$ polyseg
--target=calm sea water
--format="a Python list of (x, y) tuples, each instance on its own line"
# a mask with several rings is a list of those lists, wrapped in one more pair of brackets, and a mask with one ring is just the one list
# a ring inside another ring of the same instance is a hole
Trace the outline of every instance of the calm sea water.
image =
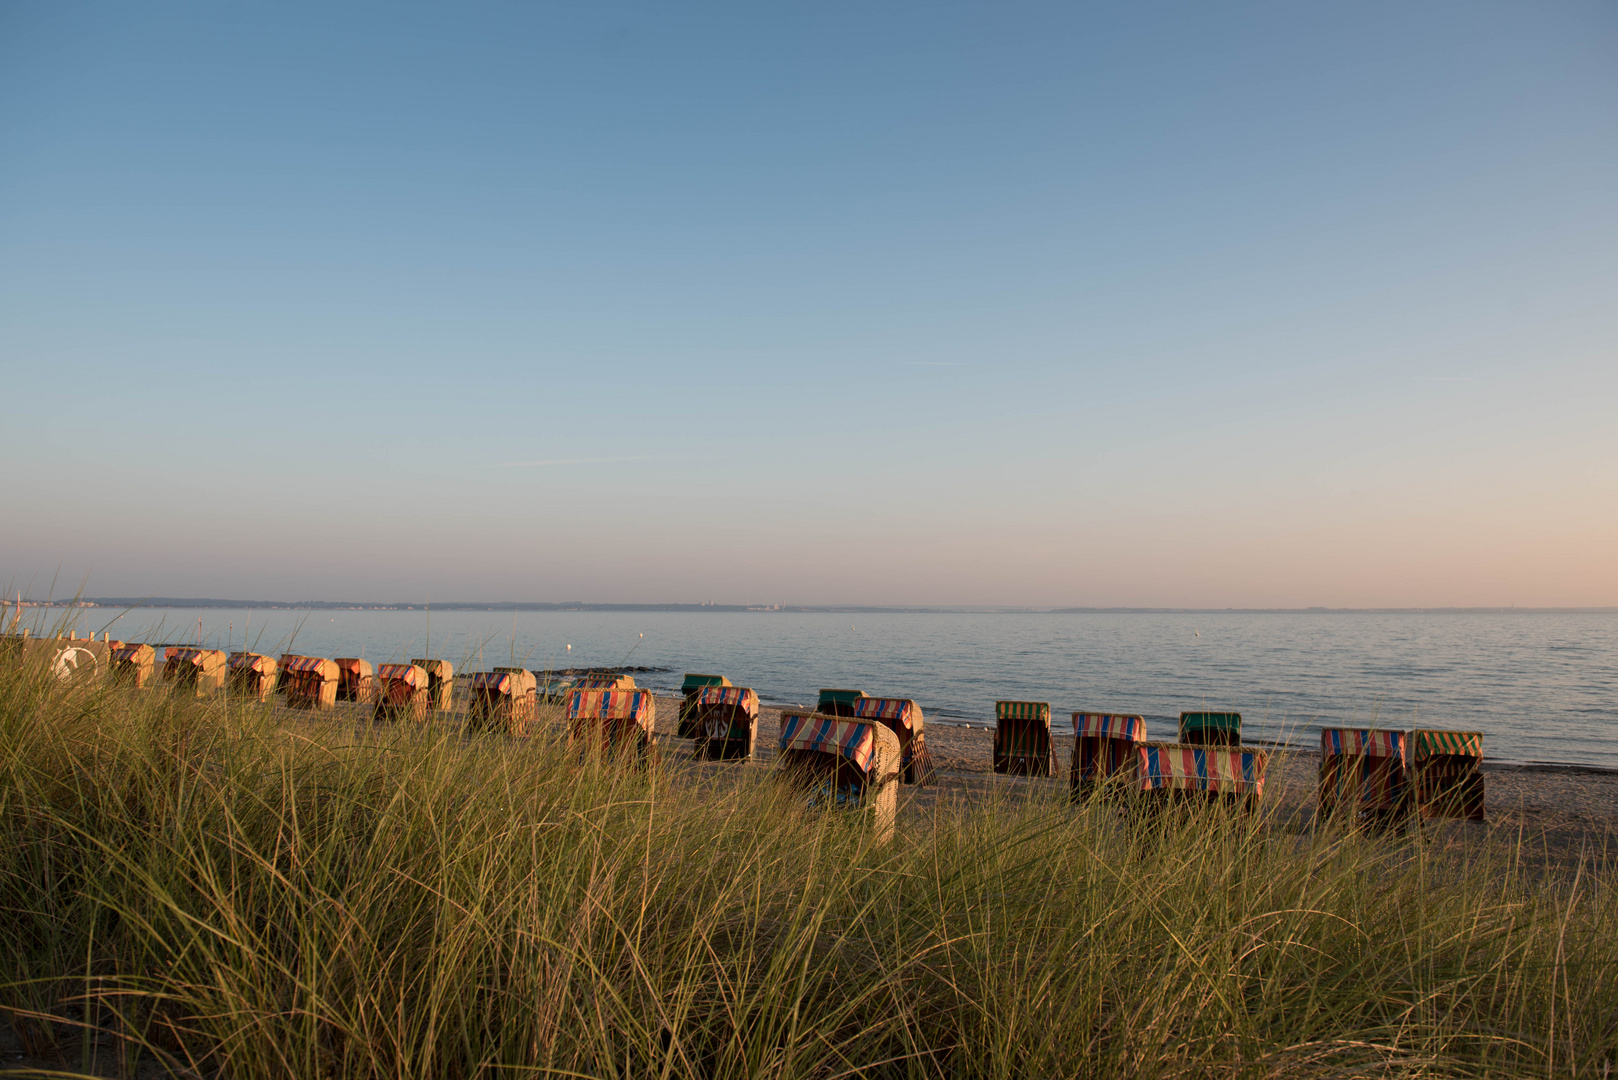
[(387, 612), (153, 609), (121, 615), (100, 609), (81, 612), (79, 631), (109, 629), (122, 640), (191, 641), (198, 635), (215, 646), (392, 660), (431, 653), (466, 670), (514, 662), (533, 669), (631, 664), (669, 668), (669, 673), (637, 676), (641, 686), (675, 688), (685, 671), (713, 672), (755, 689), (766, 703), (813, 704), (818, 687), (852, 687), (877, 695), (915, 697), (929, 719), (992, 724), (995, 699), (1045, 700), (1062, 723), (1075, 710), (1143, 713), (1153, 737), (1171, 738), (1181, 709), (1238, 709), (1248, 736), (1314, 744), (1320, 725), (1432, 726), (1482, 730), (1490, 758), (1512, 761), (1584, 762), (1618, 767), (1618, 615), (1126, 614), (906, 614), (854, 615), (777, 613)]

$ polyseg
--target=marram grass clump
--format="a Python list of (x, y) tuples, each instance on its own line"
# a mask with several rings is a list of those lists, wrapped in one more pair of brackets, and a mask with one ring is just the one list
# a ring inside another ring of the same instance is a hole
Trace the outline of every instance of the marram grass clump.
[(809, 816), (759, 768), (683, 770), (671, 752), (660, 769), (579, 759), (553, 738), (468, 735), (445, 724), (378, 727), (237, 703), (97, 687), (70, 690), (16, 667), (0, 672), (0, 1001), (24, 1050), (58, 1070), (224, 1077), (477, 1077), (1588, 1076), (1618, 1073), (1618, 906), (1602, 856), (1549, 870), (1506, 844), (1457, 857), (1410, 839), (1298, 835), (1265, 817), (1209, 813), (1132, 829), (1108, 803), (1069, 809), (1055, 784), (1049, 798), (901, 813), (897, 842), (881, 848), (848, 816)]

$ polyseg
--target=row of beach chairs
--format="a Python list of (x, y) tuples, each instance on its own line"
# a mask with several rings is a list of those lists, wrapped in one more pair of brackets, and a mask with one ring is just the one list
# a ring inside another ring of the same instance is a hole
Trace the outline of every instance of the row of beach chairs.
[[(1455, 818), (1481, 822), (1485, 816), (1482, 733), (1422, 729), (1322, 728), (1317, 806), (1321, 819), (1341, 818), (1368, 827), (1401, 829), (1415, 812), (1424, 819)], [(1196, 797), (1251, 805), (1262, 797), (1268, 753), (1242, 745), (1240, 713), (1191, 711), (1180, 714), (1177, 743), (1149, 741), (1143, 716), (1079, 712), (1072, 713), (1075, 738), (1069, 781), (1075, 800), (1108, 786), (1157, 794), (1168, 799)], [(997, 702), (993, 768), (999, 773), (1034, 776), (1055, 774), (1059, 768), (1050, 729), (1050, 706), (1042, 702), (1001, 701)]]
[[(1433, 729), (1323, 728), (1317, 804), (1320, 817), (1380, 828), (1400, 828), (1414, 815), (1482, 821), (1485, 813), (1482, 733)], [(1176, 742), (1151, 741), (1140, 715), (1076, 712), (1068, 788), (1075, 802), (1099, 793), (1128, 791), (1165, 801), (1203, 800), (1250, 806), (1262, 799), (1269, 756), (1262, 748), (1244, 745), (1238, 712), (1188, 711), (1180, 714)], [(319, 710), (343, 701), (370, 704), (376, 720), (420, 720), (451, 707), (453, 664), (427, 658), (375, 666), (362, 658), (325, 658), (165, 646), (161, 674), (164, 682), (202, 692), (224, 688), (265, 701), (279, 691), (290, 707)], [(779, 736), (782, 759), (815, 781), (825, 800), (854, 803), (883, 786), (878, 773), (892, 761), (898, 782), (920, 786), (935, 778), (921, 709), (913, 699), (871, 696), (857, 689), (824, 689), (814, 710), (783, 709)], [(655, 748), (655, 697), (629, 675), (605, 674), (572, 680), (564, 707), (570, 736), (614, 749), (630, 746), (643, 754)], [(717, 675), (687, 674), (676, 735), (693, 740), (698, 758), (715, 761), (751, 760), (757, 750), (759, 695)], [(1049, 702), (997, 701), (992, 763), (995, 773), (1033, 777), (1059, 774)], [(537, 716), (538, 680), (533, 672), (514, 666), (471, 675), (468, 726), (526, 736)], [(157, 674), (155, 647), (104, 639), (6, 639), (7, 648), (51, 648), (56, 668), (84, 661), (140, 688)]]

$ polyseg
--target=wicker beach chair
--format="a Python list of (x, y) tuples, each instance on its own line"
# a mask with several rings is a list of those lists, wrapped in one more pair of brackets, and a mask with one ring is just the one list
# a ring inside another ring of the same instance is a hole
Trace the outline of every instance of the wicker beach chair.
[(1145, 742), (1137, 745), (1136, 780), (1141, 807), (1149, 812), (1171, 805), (1210, 803), (1250, 810), (1262, 799), (1268, 756), (1263, 750), (1213, 745), (1167, 744)]
[(1057, 756), (1051, 740), (1049, 703), (1025, 701), (997, 701), (995, 707), (997, 723), (993, 739), (993, 771), (998, 774), (1026, 776), (1052, 776), (1057, 768)]
[(753, 756), (756, 744), (759, 708), (758, 696), (751, 688), (710, 685), (693, 690), (689, 708), (683, 708), (677, 732), (678, 737), (694, 739), (696, 756), (703, 760), (746, 760)]
[(685, 673), (680, 690), (683, 699), (679, 718), (679, 722), (682, 733), (679, 737), (695, 737), (682, 734), (695, 707), (697, 691), (709, 686), (728, 687), (733, 685), (727, 677), (694, 673)]
[(782, 712), (777, 761), (778, 776), (804, 796), (811, 811), (860, 810), (868, 813), (879, 843), (888, 843), (893, 837), (896, 817), (898, 777), (902, 755), (898, 736), (891, 728), (875, 721), (843, 718), (819, 712), (788, 710)]
[(375, 677), (373, 665), (368, 661), (360, 658), (349, 657), (345, 658), (334, 658), (339, 670), (339, 681), (336, 700), (341, 701), (362, 703), (372, 701), (375, 690)]
[(372, 719), (379, 721), (412, 720), (425, 721), (428, 710), (428, 693), (429, 677), (426, 669), (413, 664), (382, 664), (376, 673), (377, 685)]
[(1192, 711), (1181, 712), (1179, 720), (1179, 743), (1186, 745), (1211, 745), (1238, 746), (1242, 744), (1241, 729), (1241, 714), (1237, 712), (1222, 712)]
[(229, 653), (227, 664), (229, 683), (232, 692), (243, 696), (256, 698), (262, 702), (267, 701), (275, 689), (279, 664), (274, 657), (247, 651)]
[(288, 707), (311, 710), (324, 710), (335, 705), (340, 675), (338, 666), (333, 660), (316, 657), (298, 657), (291, 661), (287, 668), (285, 684), (285, 702)]
[(906, 784), (924, 786), (931, 783), (934, 777), (933, 761), (925, 743), (923, 712), (913, 699), (867, 697), (863, 696), (852, 700), (854, 718), (877, 721), (892, 730), (898, 738), (901, 751), (901, 781)]
[(854, 717), (854, 702), (868, 697), (863, 691), (844, 689), (820, 689), (815, 711), (820, 714), (847, 717)]
[(1477, 822), (1485, 821), (1485, 785), (1482, 771), (1483, 733), (1416, 728), (1411, 734), (1412, 757), (1415, 775), (1416, 802), (1422, 819), (1455, 818)]
[(155, 650), (152, 646), (138, 643), (121, 643), (111, 651), (112, 676), (115, 681), (140, 689), (144, 688), (153, 675), (155, 664)]
[(533, 673), (519, 667), (496, 667), (492, 671), (474, 673), (471, 682), (471, 697), (468, 709), (468, 727), (474, 730), (500, 730), (515, 736), (528, 735), (536, 716), (537, 680)]
[(573, 690), (631, 690), (637, 688), (634, 677), (628, 674), (590, 673), (574, 679), (571, 685)]
[(1139, 715), (1076, 712), (1071, 715), (1076, 738), (1070, 769), (1070, 798), (1076, 802), (1094, 793), (1111, 789), (1121, 792), (1128, 789), (1134, 781), (1138, 745), (1146, 740), (1145, 719)]
[(649, 689), (576, 689), (569, 696), (566, 713), (570, 738), (588, 752), (631, 753), (642, 759), (655, 759), (655, 698)]
[(410, 662), (426, 671), (428, 678), (428, 711), (449, 711), (452, 705), (453, 683), (453, 666), (449, 661), (418, 658), (413, 658)]
[(275, 681), (275, 692), (285, 694), (289, 680), (289, 669), (292, 662), (301, 659), (306, 659), (300, 654), (285, 653), (278, 657), (278, 668)]
[(227, 655), (221, 650), (171, 646), (166, 648), (163, 675), (164, 680), (179, 688), (193, 689), (200, 694), (223, 689), (227, 667)]
[(1335, 818), (1381, 830), (1403, 830), (1412, 808), (1412, 788), (1406, 767), (1406, 737), (1403, 731), (1380, 729), (1323, 728), (1321, 732), (1321, 757), (1316, 817), (1321, 823)]

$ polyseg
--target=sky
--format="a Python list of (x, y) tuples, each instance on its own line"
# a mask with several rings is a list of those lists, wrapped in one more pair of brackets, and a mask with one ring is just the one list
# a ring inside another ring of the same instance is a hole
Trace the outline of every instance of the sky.
[(4, 3), (0, 8), (0, 582), (27, 594), (361, 600), (1221, 606), (1618, 605), (1618, 9), (1609, 3), (1467, 3), (1420, 4), (188, 4)]

